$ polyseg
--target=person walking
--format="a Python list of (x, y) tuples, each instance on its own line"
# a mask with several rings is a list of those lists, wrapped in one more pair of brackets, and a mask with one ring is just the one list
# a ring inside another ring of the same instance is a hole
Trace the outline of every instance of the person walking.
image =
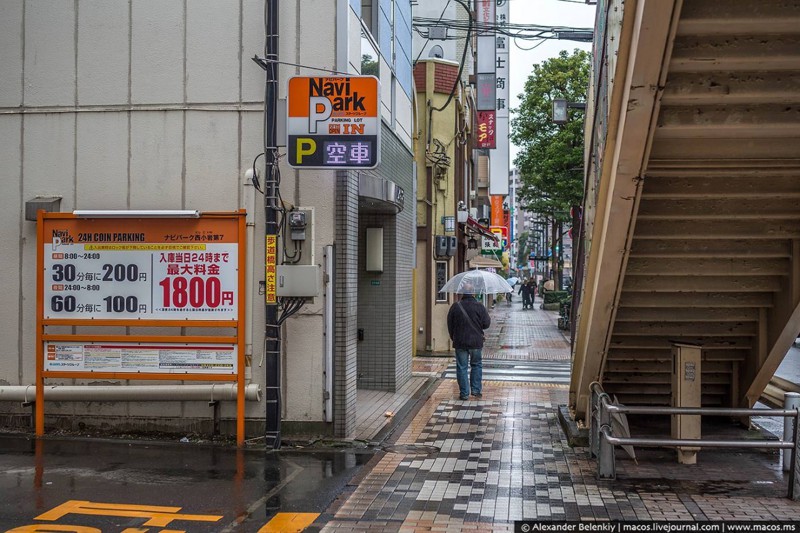
[(478, 398), (482, 398), (482, 350), (484, 343), (484, 330), (490, 326), (491, 320), (485, 306), (477, 301), (472, 294), (463, 294), (460, 300), (454, 303), (449, 310), (447, 318), (448, 331), (455, 350), (456, 360), (456, 371), (460, 400), (468, 400), (470, 395)]
[(518, 289), (518, 293), (522, 295), (523, 309), (527, 309), (532, 307), (531, 298), (531, 280), (527, 280), (520, 284), (520, 288)]

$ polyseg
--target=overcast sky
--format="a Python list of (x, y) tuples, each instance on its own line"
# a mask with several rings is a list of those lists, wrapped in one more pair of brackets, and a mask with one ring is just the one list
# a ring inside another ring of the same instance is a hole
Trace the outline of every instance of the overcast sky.
[[(508, 0), (510, 5), (510, 22), (516, 24), (533, 24), (549, 26), (567, 26), (592, 28), (594, 24), (596, 6), (575, 1), (561, 0)], [(523, 51), (512, 43), (510, 47), (510, 88), (511, 108), (519, 107), (519, 94), (523, 92), (525, 83), (532, 70), (532, 66), (558, 54), (562, 50), (571, 51), (577, 47), (591, 52), (591, 44), (564, 40), (546, 40), (533, 50)], [(527, 41), (517, 40), (519, 47), (529, 48), (542, 41)], [(511, 166), (518, 150), (512, 143), (510, 150)], [(511, 119), (515, 118), (512, 112)]]

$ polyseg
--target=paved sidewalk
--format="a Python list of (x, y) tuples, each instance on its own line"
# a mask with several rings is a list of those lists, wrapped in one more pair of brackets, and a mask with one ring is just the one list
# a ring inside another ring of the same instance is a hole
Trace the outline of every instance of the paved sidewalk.
[[(780, 470), (776, 452), (727, 451), (701, 452), (696, 466), (677, 465), (672, 450), (637, 450), (638, 465), (618, 450), (616, 481), (597, 481), (595, 464), (585, 448), (570, 448), (557, 420), (557, 407), (567, 403), (568, 386), (556, 383), (485, 381), (482, 400), (459, 401), (456, 380), (445, 378), (387, 450), (378, 455), (370, 472), (357, 481), (313, 525), (323, 531), (513, 531), (513, 521), (523, 519), (556, 520), (798, 520), (800, 504), (786, 498), (788, 476)], [(484, 352), (487, 360), (537, 361), (569, 359), (569, 342), (556, 327), (557, 313), (538, 310), (522, 310), (519, 301), (508, 307), (501, 304), (491, 311), (493, 322)], [(445, 358), (415, 359), (415, 368), (430, 372), (442, 371), (451, 362)]]

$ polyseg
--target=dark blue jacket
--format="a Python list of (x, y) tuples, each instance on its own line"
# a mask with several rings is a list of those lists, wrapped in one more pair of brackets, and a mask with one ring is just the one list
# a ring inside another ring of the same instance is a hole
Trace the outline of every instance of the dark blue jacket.
[[(461, 349), (482, 348), (484, 343), (483, 331), (490, 326), (491, 320), (487, 311), (483, 304), (479, 302), (471, 295), (464, 295), (460, 301), (453, 304), (449, 310), (447, 318), (448, 331), (455, 349)], [(459, 307), (463, 308), (467, 316), (462, 311)]]

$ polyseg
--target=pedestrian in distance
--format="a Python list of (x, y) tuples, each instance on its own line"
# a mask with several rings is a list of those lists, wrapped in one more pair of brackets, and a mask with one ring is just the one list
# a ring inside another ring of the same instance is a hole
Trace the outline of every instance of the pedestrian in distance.
[(532, 307), (531, 296), (531, 290), (532, 286), (531, 281), (530, 279), (520, 284), (520, 288), (518, 289), (518, 293), (522, 295), (523, 309), (528, 309)]
[(490, 326), (491, 320), (485, 306), (477, 301), (472, 294), (463, 294), (460, 300), (454, 303), (449, 310), (447, 318), (448, 331), (455, 350), (457, 380), (459, 388), (459, 399), (468, 401), (470, 394), (477, 398), (482, 398), (482, 350), (485, 338), (484, 330)]

